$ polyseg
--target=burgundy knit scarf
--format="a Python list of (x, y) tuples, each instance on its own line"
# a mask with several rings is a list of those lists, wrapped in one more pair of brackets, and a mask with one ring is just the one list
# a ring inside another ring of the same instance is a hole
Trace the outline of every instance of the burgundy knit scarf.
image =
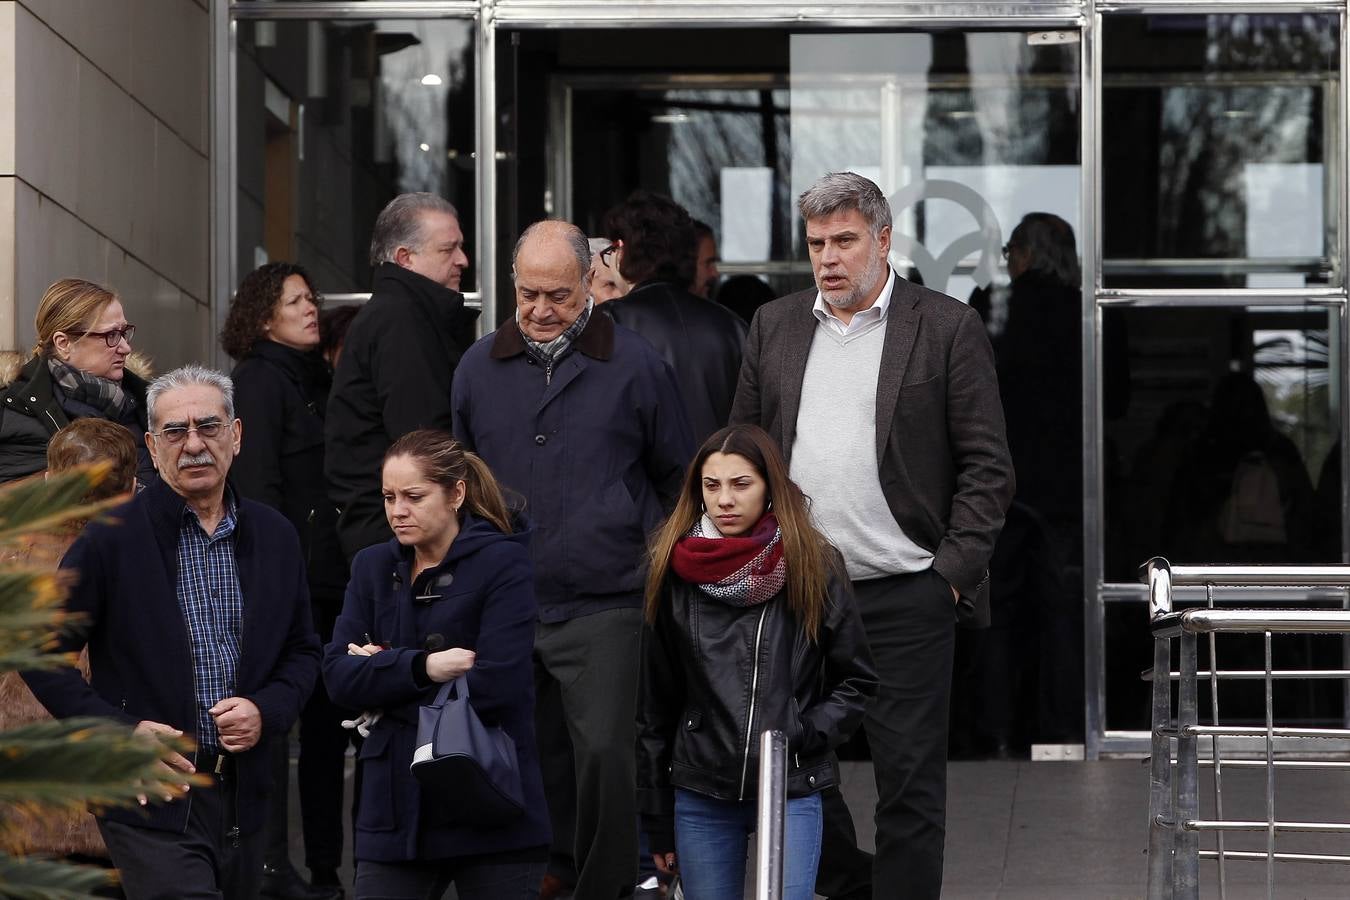
[(706, 537), (702, 519), (698, 520), (686, 535), (677, 542), (671, 557), (671, 567), (677, 576), (697, 586), (707, 594), (733, 606), (746, 607), (761, 604), (774, 596), (783, 588), (786, 578), (786, 567), (782, 552), (781, 531), (774, 515), (770, 513), (763, 516), (749, 534), (732, 537)]

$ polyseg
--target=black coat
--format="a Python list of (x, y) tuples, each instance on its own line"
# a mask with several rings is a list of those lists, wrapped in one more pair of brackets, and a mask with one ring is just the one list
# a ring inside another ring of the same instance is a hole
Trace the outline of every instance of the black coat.
[[(334, 701), (354, 709), (381, 710), (383, 715), (359, 750), (361, 793), (355, 825), (355, 857), (359, 860), (396, 861), (430, 859), (541, 847), (549, 844), (550, 832), (534, 732), (533, 645), (536, 611), (528, 532), (505, 535), (485, 521), (469, 515), (442, 563), (423, 572), (415, 581), (410, 575), (411, 553), (394, 540), (363, 550), (355, 561), (345, 603), (324, 657), (324, 681)], [(419, 706), (432, 702), (440, 686), (425, 680), (423, 646), (432, 634), (439, 634), (442, 647), (474, 649), (477, 659), (467, 675), (471, 707), (487, 725), (500, 725), (516, 746), (526, 804), (519, 819), (493, 828), (450, 824), (440, 812), (446, 801), (424, 792), (409, 768), (415, 748)], [(389, 647), (371, 657), (347, 656), (347, 643), (365, 644), (366, 636)], [(413, 599), (431, 594), (439, 599), (428, 602)]]
[(643, 336), (674, 370), (696, 445), (727, 424), (735, 393), (747, 328), (744, 322), (726, 307), (693, 295), (671, 282), (645, 282), (623, 298), (601, 306), (620, 324)]
[(324, 419), (331, 379), (325, 360), (316, 352), (301, 352), (267, 339), (256, 343), (230, 374), (235, 385), (235, 408), (243, 424), (242, 448), (231, 469), (231, 481), (243, 496), (262, 502), (282, 512), (297, 530), (306, 560), (311, 594), (339, 599), (345, 585), (347, 567), (336, 537), (337, 509), (330, 500), (324, 475)]
[(838, 782), (837, 766), (830, 751), (852, 735), (878, 688), (878, 678), (849, 582), (832, 576), (828, 604), (816, 643), (811, 642), (788, 606), (786, 589), (760, 606), (736, 607), (716, 599), (672, 574), (664, 585), (657, 618), (643, 630), (638, 713), (638, 781), (641, 809), (654, 854), (673, 850), (673, 792), (676, 787), (723, 800), (742, 801), (756, 797), (760, 734), (767, 729), (783, 730), (788, 739), (788, 797), (806, 796)]
[(453, 374), (462, 354), (473, 342), (478, 311), (466, 308), (462, 295), (398, 265), (384, 262), (375, 271), (372, 297), (352, 321), (336, 370), (325, 425), (327, 451), (325, 462), (331, 497), (342, 513), (337, 529), (343, 550), (350, 560), (359, 549), (390, 539), (381, 498), (381, 463), (388, 446), (406, 433), (424, 427), (451, 429), (450, 393)]
[(453, 388), (455, 436), (487, 462), (502, 485), (524, 498), (526, 511), (537, 530), (532, 546), (541, 622), (555, 622), (612, 608), (635, 608), (641, 603), (646, 537), (675, 503), (694, 447), (671, 370), (643, 339), (602, 315), (593, 314), (567, 353), (556, 363), (550, 380), (528, 352), (514, 319), (474, 345), (465, 356)]
[[(67, 602), (68, 611), (83, 618), (88, 628), (60, 637), (56, 652), (77, 652), (87, 636), (91, 676), (88, 684), (74, 667), (22, 674), (35, 695), (55, 717), (100, 716), (133, 726), (143, 719), (168, 724), (192, 738), (198, 725), (190, 635), (177, 596), (178, 543), (186, 502), (159, 478), (132, 500), (86, 528), (62, 561), (62, 568), (79, 574)], [(270, 741), (287, 733), (313, 688), (319, 667), (319, 644), (312, 627), (305, 576), (295, 532), (276, 510), (246, 499), (238, 501), (235, 553), (243, 604), (235, 694), (253, 701), (262, 715), (262, 739), (252, 749), (234, 756), (238, 774), (238, 825), (246, 835), (263, 827), (269, 812), (267, 794), (272, 783)], [(181, 832), (187, 827), (191, 794), (181, 800), (139, 808), (115, 808), (102, 813), (106, 818), (134, 826)]]
[[(14, 382), (0, 391), (0, 483), (34, 474), (47, 468), (46, 452), (51, 436), (74, 419), (97, 411), (81, 409), (73, 414), (62, 405), (64, 398), (59, 387), (53, 380), (45, 358), (35, 355), (23, 367)], [(133, 372), (124, 369), (122, 387), (136, 402), (134, 415), (122, 423), (131, 431), (138, 450), (138, 478), (144, 485), (158, 478), (143, 439), (147, 429), (145, 398), (147, 383)]]

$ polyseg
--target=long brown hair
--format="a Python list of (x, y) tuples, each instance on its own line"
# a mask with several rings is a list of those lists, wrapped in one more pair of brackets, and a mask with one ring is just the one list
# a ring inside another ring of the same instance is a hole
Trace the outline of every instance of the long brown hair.
[(652, 539), (645, 600), (645, 614), (649, 623), (655, 620), (660, 604), (662, 587), (667, 577), (675, 545), (703, 515), (702, 468), (713, 453), (735, 454), (747, 460), (767, 485), (767, 496), (779, 524), (787, 577), (788, 605), (812, 641), (816, 640), (828, 600), (828, 581), (831, 574), (839, 574), (838, 553), (811, 524), (808, 501), (798, 486), (791, 479), (784, 459), (770, 436), (756, 425), (736, 425), (721, 429), (705, 441), (688, 469), (676, 508)]
[(394, 442), (385, 454), (384, 463), (396, 457), (405, 456), (416, 462), (427, 479), (450, 491), (460, 480), (466, 484), (465, 502), (462, 509), (486, 520), (504, 534), (512, 534), (511, 518), (500, 487), (488, 466), (479, 456), (467, 450), (449, 433), (436, 429), (419, 429), (404, 435)]

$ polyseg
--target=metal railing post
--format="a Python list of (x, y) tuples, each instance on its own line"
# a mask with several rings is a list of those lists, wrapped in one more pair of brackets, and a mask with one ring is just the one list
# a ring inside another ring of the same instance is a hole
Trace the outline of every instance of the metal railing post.
[(1174, 870), (1174, 899), (1179, 900), (1199, 900), (1199, 832), (1185, 828), (1185, 823), (1199, 818), (1198, 740), (1194, 731), (1198, 723), (1197, 650), (1197, 634), (1184, 631), (1180, 637), (1180, 672), (1177, 727), (1176, 834)]
[(1172, 873), (1176, 831), (1178, 820), (1172, 793), (1171, 739), (1168, 733), (1171, 723), (1171, 638), (1155, 637), (1152, 689), (1152, 742), (1150, 766), (1149, 844), (1148, 900), (1163, 900), (1170, 896), (1173, 878)]
[(787, 742), (783, 731), (769, 730), (761, 734), (758, 797), (756, 900), (782, 900), (784, 881), (784, 852), (786, 805)]
[[(1350, 634), (1350, 609), (1218, 608), (1215, 587), (1317, 586), (1350, 587), (1350, 565), (1282, 566), (1172, 566), (1159, 557), (1144, 566), (1144, 576), (1149, 588), (1151, 630), (1154, 641), (1153, 693), (1148, 896), (1151, 900), (1199, 900), (1199, 860), (1212, 858), (1218, 862), (1220, 898), (1226, 893), (1226, 860), (1265, 862), (1266, 897), (1275, 897), (1275, 862), (1350, 865), (1350, 854), (1277, 851), (1277, 834), (1350, 834), (1350, 822), (1280, 820), (1276, 811), (1276, 771), (1350, 770), (1350, 761), (1324, 758), (1322, 750), (1305, 758), (1277, 758), (1277, 740), (1301, 741), (1316, 738), (1342, 742), (1350, 740), (1350, 728), (1276, 726), (1274, 681), (1350, 679), (1350, 669), (1275, 668), (1272, 647), (1274, 635)], [(1225, 815), (1221, 780), (1224, 769), (1265, 770), (1265, 817), (1260, 820), (1228, 819)], [(1218, 694), (1220, 678), (1264, 682), (1264, 726), (1222, 724)], [(1265, 665), (1259, 669), (1222, 670), (1217, 657), (1217, 634), (1263, 636)], [(1199, 795), (1199, 743), (1210, 737), (1215, 784), (1215, 819), (1201, 819)], [(1178, 585), (1205, 586), (1207, 604), (1175, 612), (1173, 590)], [(1220, 737), (1242, 743), (1262, 739), (1261, 759), (1221, 757)], [(1265, 839), (1264, 851), (1227, 849), (1224, 836), (1229, 832), (1261, 833)], [(1198, 679), (1209, 679), (1211, 725), (1199, 724)], [(1206, 634), (1210, 648), (1208, 671), (1198, 672), (1199, 635)], [(1218, 849), (1200, 849), (1200, 833), (1214, 832)], [(1171, 669), (1171, 639), (1179, 639), (1178, 670)], [(1173, 678), (1179, 685), (1174, 719), (1170, 690)], [(1170, 753), (1175, 738), (1175, 758)]]

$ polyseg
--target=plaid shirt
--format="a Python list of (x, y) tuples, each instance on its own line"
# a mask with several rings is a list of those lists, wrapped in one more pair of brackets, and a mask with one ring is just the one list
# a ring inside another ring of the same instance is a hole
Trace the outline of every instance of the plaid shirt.
[(208, 711), (220, 700), (233, 695), (240, 650), (240, 628), (243, 601), (235, 555), (236, 504), (227, 493), (223, 515), (213, 534), (208, 537), (190, 506), (184, 508), (178, 550), (177, 598), (190, 635), (194, 674), (194, 690), (197, 703), (197, 738), (199, 747), (214, 752), (219, 749), (219, 738), (215, 723)]

